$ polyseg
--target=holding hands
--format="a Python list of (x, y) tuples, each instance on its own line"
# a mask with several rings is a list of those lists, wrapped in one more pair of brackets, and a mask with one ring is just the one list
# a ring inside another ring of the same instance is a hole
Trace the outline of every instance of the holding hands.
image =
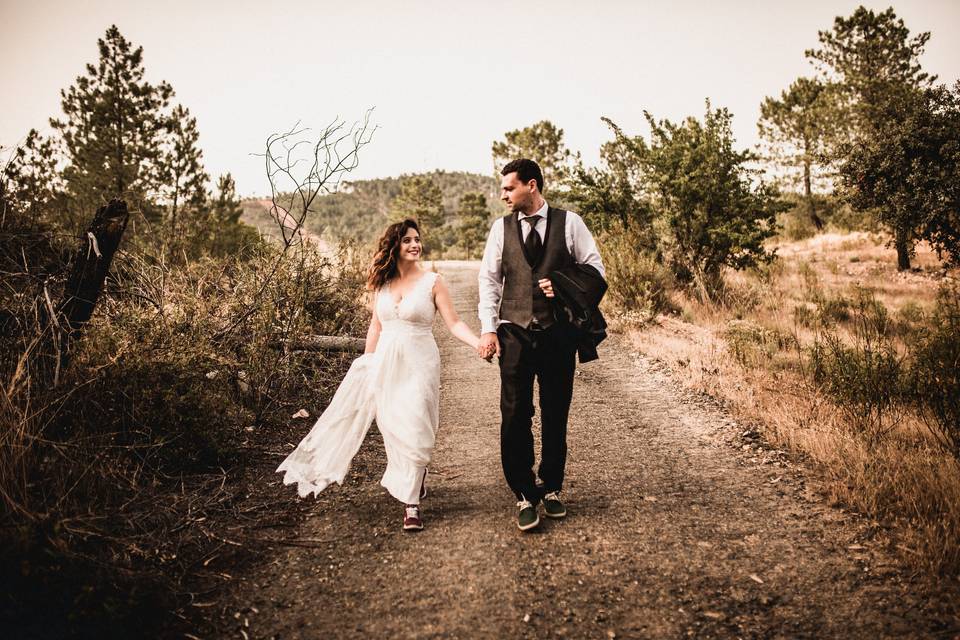
[(489, 332), (481, 334), (477, 348), (478, 356), (490, 363), (494, 355), (500, 355), (500, 347), (496, 332)]

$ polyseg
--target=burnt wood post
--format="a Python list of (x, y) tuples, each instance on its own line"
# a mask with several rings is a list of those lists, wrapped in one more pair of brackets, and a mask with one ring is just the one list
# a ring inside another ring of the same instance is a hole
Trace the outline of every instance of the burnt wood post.
[(68, 361), (70, 341), (78, 339), (85, 325), (91, 317), (103, 287), (113, 256), (118, 248), (127, 224), (129, 216), (127, 205), (123, 200), (113, 199), (105, 206), (99, 208), (85, 235), (78, 250), (73, 259), (70, 275), (65, 285), (62, 299), (55, 309), (52, 329), (56, 358), (52, 383), (57, 384), (60, 372)]

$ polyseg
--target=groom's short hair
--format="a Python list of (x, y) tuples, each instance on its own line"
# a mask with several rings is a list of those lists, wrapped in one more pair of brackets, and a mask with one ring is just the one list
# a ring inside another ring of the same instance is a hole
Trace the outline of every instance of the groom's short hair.
[(523, 158), (513, 160), (504, 166), (501, 171), (501, 175), (505, 176), (516, 171), (519, 180), (525, 184), (532, 179), (536, 180), (539, 193), (543, 193), (543, 175), (540, 167), (534, 160)]

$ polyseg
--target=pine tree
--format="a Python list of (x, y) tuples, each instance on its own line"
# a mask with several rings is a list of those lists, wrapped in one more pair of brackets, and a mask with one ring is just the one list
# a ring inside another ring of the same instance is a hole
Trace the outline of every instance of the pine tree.
[(460, 220), (460, 225), (457, 236), (457, 242), (465, 251), (468, 258), (478, 257), (482, 250), (490, 228), (490, 213), (485, 196), (478, 192), (467, 192), (462, 195), (459, 203), (458, 216)]
[(240, 200), (236, 193), (235, 183), (230, 172), (218, 177), (215, 193), (211, 194), (204, 205), (196, 208), (197, 213), (195, 229), (195, 241), (192, 246), (192, 250), (195, 255), (206, 253), (219, 256), (229, 255), (236, 257), (245, 257), (260, 241), (259, 234), (256, 229), (240, 221), (243, 210)]
[(83, 209), (91, 209), (115, 196), (142, 201), (157, 190), (159, 172), (156, 167), (161, 153), (161, 142), (168, 126), (164, 112), (173, 93), (169, 84), (162, 82), (155, 86), (144, 81), (143, 47), (134, 48), (121, 34), (116, 26), (111, 26), (103, 38), (98, 40), (99, 60), (98, 65), (87, 64), (86, 75), (79, 76), (71, 87), (61, 92), (62, 119), (51, 119), (51, 125), (61, 136), (68, 164), (63, 173), (68, 192)]
[(444, 210), (442, 200), (442, 193), (438, 185), (426, 175), (414, 175), (402, 178), (400, 193), (391, 201), (389, 218), (393, 221), (411, 218), (417, 221), (423, 238), (424, 246), (424, 254), (428, 253), (428, 248), (435, 248), (442, 252), (441, 232), (444, 222)]
[[(853, 147), (875, 141), (882, 144), (884, 132), (898, 125), (892, 119), (900, 118), (904, 111), (896, 106), (914, 101), (918, 93), (930, 88), (936, 78), (922, 71), (919, 59), (930, 36), (928, 31), (912, 37), (902, 19), (898, 19), (892, 8), (876, 13), (861, 6), (849, 18), (837, 17), (832, 30), (819, 32), (820, 49), (807, 50), (806, 55), (818, 64), (823, 74), (840, 88), (847, 121), (851, 124), (846, 142), (838, 147), (836, 161), (843, 161)], [(879, 218), (887, 224), (897, 220), (891, 228), (898, 257), (898, 270), (910, 269), (910, 257), (916, 238), (913, 227), (892, 211), (880, 212)]]
[(524, 158), (533, 160), (539, 164), (544, 177), (544, 191), (557, 188), (568, 176), (577, 157), (565, 147), (563, 140), (563, 129), (558, 128), (548, 120), (544, 120), (525, 128), (507, 132), (502, 141), (495, 141), (492, 146), (493, 162), (498, 181), (500, 169), (513, 159)]
[(178, 215), (185, 206), (196, 208), (203, 204), (206, 198), (206, 184), (209, 179), (202, 162), (202, 152), (199, 146), (199, 134), (195, 118), (191, 117), (188, 109), (178, 104), (168, 118), (167, 133), (163, 138), (162, 151), (156, 167), (158, 174), (155, 179), (160, 186), (160, 195), (167, 209), (169, 225), (173, 234), (177, 235)]
[(51, 204), (60, 197), (62, 189), (62, 182), (57, 171), (56, 162), (57, 156), (54, 140), (41, 136), (35, 129), (31, 129), (23, 143), (17, 147), (4, 167), (0, 176), (0, 199), (4, 214), (10, 212), (38, 220), (47, 216)]
[(769, 143), (774, 161), (784, 168), (800, 170), (800, 178), (810, 218), (818, 230), (822, 229), (823, 223), (817, 213), (813, 192), (813, 184), (818, 174), (823, 174), (828, 149), (833, 141), (833, 133), (840, 125), (834, 87), (816, 79), (800, 77), (778, 98), (766, 97), (761, 106), (761, 117), (758, 123), (759, 134)]

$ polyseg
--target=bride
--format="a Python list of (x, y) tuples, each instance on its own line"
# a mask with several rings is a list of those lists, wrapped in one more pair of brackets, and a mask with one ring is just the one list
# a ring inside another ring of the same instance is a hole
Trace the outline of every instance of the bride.
[(479, 340), (454, 309), (447, 286), (439, 274), (421, 268), (422, 245), (417, 222), (409, 219), (389, 225), (379, 240), (367, 281), (367, 288), (372, 292), (371, 317), (364, 354), (354, 361), (331, 402), (304, 439), (276, 470), (284, 473), (283, 484), (297, 484), (300, 497), (317, 494), (333, 482), (341, 484), (374, 416), (384, 441), (387, 463), (381, 483), (389, 493), (404, 504), (403, 530), (418, 531), (424, 527), (419, 503), (426, 496), (425, 479), (434, 444), (439, 420), (440, 355), (431, 330), (437, 310), (453, 335), (476, 350)]

